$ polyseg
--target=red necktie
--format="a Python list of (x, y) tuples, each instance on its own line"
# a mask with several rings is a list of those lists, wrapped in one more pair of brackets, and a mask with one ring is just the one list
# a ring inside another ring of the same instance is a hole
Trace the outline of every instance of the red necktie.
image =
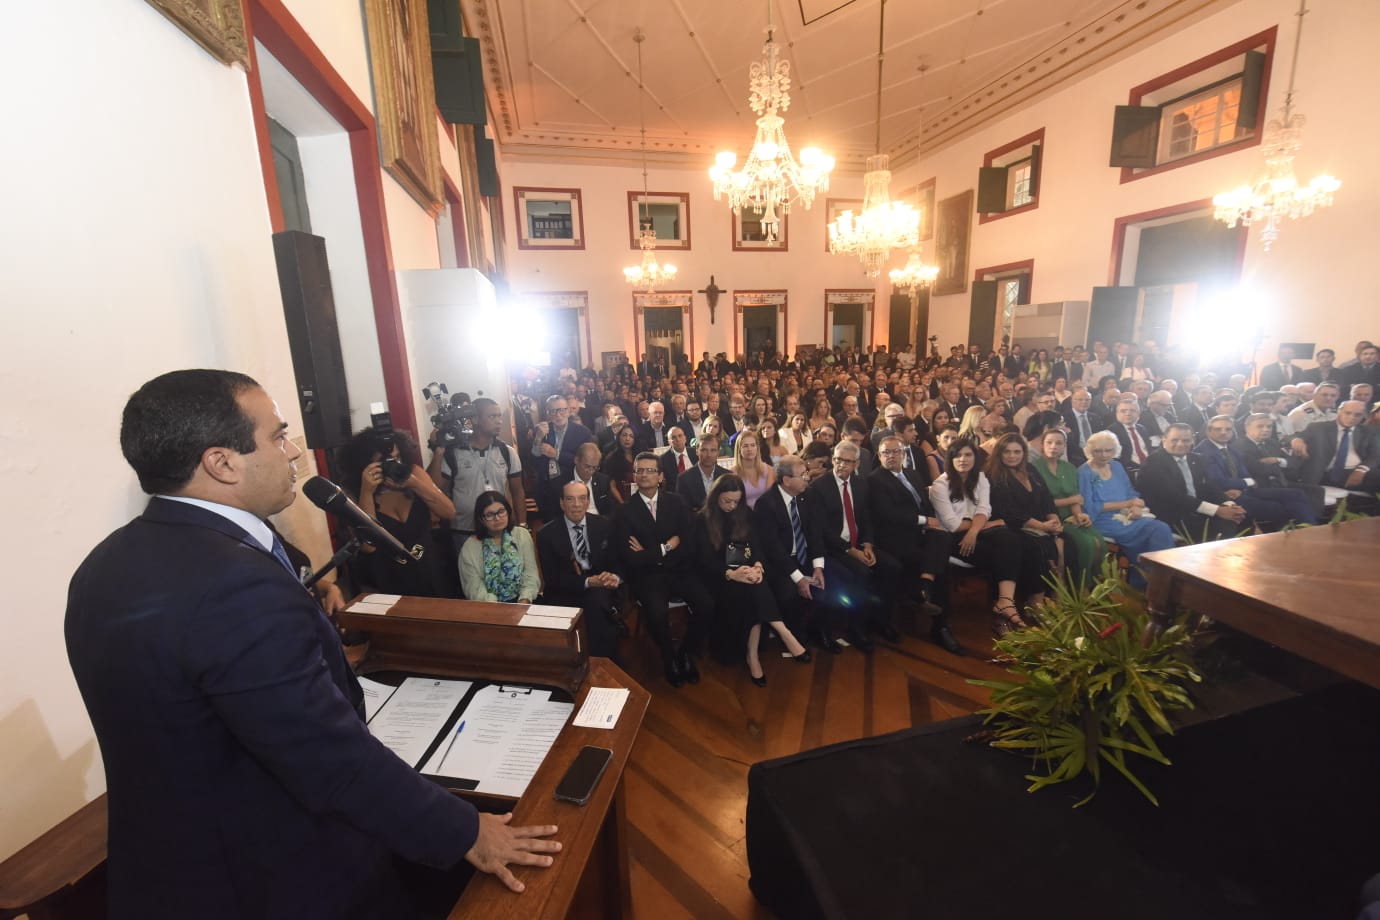
[(849, 531), (850, 548), (857, 548), (858, 530), (849, 485), (849, 480), (844, 480), (842, 495), (845, 517)]
[(1137, 463), (1144, 463), (1146, 456), (1138, 431), (1133, 427), (1128, 428), (1136, 455)]
[(687, 469), (685, 453), (679, 454), (678, 469), (678, 473), (684, 473)]

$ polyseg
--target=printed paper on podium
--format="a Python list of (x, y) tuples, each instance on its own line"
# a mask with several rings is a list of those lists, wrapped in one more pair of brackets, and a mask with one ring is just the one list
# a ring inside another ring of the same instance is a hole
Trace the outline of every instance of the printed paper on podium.
[(550, 701), (550, 691), (494, 684), (480, 689), (472, 698), (448, 739), (438, 747), (423, 769), (424, 773), (477, 782), (475, 791), (515, 797), (521, 796), (569, 717), (574, 704)]

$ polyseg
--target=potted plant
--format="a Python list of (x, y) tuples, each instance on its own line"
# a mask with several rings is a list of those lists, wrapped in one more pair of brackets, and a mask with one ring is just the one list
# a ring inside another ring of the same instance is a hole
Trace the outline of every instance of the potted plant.
[(1052, 590), (1037, 612), (1040, 626), (1011, 633), (994, 643), (998, 655), (1005, 660), (1012, 675), (1011, 680), (971, 680), (992, 690), (991, 707), (982, 711), (994, 746), (1029, 755), (1038, 769), (1027, 776), (1030, 792), (1088, 774), (1094, 789), (1076, 805), (1092, 800), (1106, 766), (1123, 775), (1154, 804), (1159, 802), (1132, 770), (1133, 756), (1169, 764), (1154, 739), (1154, 732), (1174, 733), (1167, 714), (1194, 706), (1187, 688), (1202, 679), (1187, 658), (1191, 637), (1182, 619), (1147, 645), (1141, 642), (1148, 616), (1143, 599), (1126, 585), (1114, 560), (1108, 560), (1094, 586), (1078, 589), (1061, 580), (1051, 580)]

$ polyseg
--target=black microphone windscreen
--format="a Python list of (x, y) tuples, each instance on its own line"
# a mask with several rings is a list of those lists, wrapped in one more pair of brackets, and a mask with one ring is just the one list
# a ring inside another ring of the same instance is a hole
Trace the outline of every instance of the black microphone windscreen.
[(314, 504), (324, 509), (331, 500), (342, 493), (340, 487), (328, 479), (318, 476), (308, 480), (302, 487), (303, 494)]

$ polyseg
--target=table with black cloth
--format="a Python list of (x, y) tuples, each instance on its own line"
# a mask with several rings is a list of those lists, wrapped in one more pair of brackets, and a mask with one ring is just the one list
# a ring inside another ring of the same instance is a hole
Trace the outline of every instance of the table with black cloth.
[(1098, 795), (1081, 809), (1071, 807), (1090, 790), (1082, 781), (1027, 794), (1028, 759), (965, 739), (980, 727), (978, 717), (967, 717), (755, 764), (748, 775), (747, 850), (754, 896), (781, 918), (1059, 918), (1063, 920), (1237, 920), (1352, 920), (1358, 891), (1380, 862), (1375, 826), (1380, 810), (1380, 692), (1360, 684), (1346, 684), (1186, 728), (1160, 742), (1173, 767), (1141, 762), (1134, 770), (1161, 801), (1157, 809), (1109, 767)]

